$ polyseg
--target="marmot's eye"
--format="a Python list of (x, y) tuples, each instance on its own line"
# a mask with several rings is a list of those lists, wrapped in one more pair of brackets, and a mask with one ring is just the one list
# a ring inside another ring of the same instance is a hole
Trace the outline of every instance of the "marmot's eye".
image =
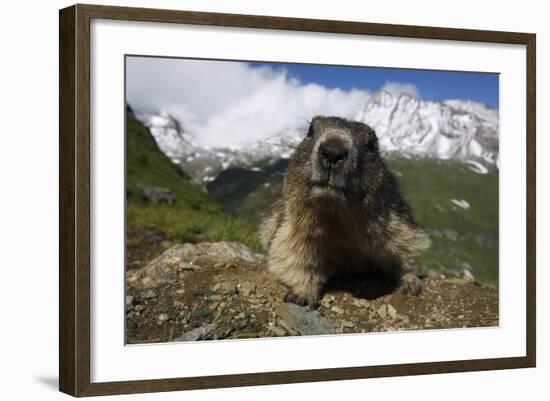
[(314, 126), (310, 125), (307, 133), (307, 137), (309, 137), (313, 136), (314, 130), (313, 131), (313, 127)]

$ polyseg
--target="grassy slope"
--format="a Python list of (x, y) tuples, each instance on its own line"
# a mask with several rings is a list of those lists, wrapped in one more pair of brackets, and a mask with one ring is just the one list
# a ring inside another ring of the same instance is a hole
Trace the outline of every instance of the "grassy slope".
[[(160, 230), (166, 233), (169, 238), (193, 240), (237, 240), (259, 250), (259, 243), (255, 226), (249, 223), (223, 213), (221, 205), (212, 199), (197, 186), (191, 183), (187, 177), (161, 152), (147, 129), (135, 118), (131, 112), (127, 113), (126, 160), (127, 226), (133, 229)], [(147, 204), (141, 201), (137, 184), (165, 187), (171, 190), (177, 199), (174, 206)], [(129, 241), (135, 240), (129, 237)]]
[[(444, 237), (432, 236), (432, 247), (420, 258), (420, 263), (436, 269), (443, 267), (454, 269), (460, 269), (463, 263), (469, 263), (474, 269), (474, 273), (480, 281), (498, 284), (498, 245), (481, 245), (471, 237), (476, 234), (497, 242), (498, 238), (499, 205), (498, 200), (498, 173), (479, 174), (472, 171), (462, 164), (454, 162), (422, 159), (418, 160), (410, 160), (399, 158), (387, 158), (387, 164), (398, 176), (403, 193), (410, 204), (416, 219), (423, 227), (433, 230), (452, 229), (463, 238), (455, 241)], [(469, 209), (460, 208), (451, 203), (452, 198), (466, 200), (470, 205)]]
[[(410, 203), (417, 221), (424, 227), (433, 230), (452, 229), (462, 238), (454, 241), (445, 237), (432, 236), (433, 245), (418, 262), (438, 271), (443, 268), (461, 270), (465, 262), (471, 265), (477, 278), (481, 281), (498, 284), (498, 246), (480, 245), (471, 237), (478, 234), (493, 241), (498, 240), (498, 174), (494, 172), (485, 175), (475, 173), (460, 163), (422, 159), (412, 160), (396, 157), (390, 157), (386, 159), (388, 166), (397, 174), (405, 197)], [(255, 224), (259, 223), (261, 214), (281, 187), (282, 177), (279, 173), (285, 170), (283, 164), (271, 171), (265, 168), (259, 172), (236, 168), (225, 171), (213, 182), (208, 186), (210, 195), (224, 205), (225, 210), (231, 214), (248, 220)], [(471, 206), (467, 211), (450, 203), (453, 198), (467, 200)]]

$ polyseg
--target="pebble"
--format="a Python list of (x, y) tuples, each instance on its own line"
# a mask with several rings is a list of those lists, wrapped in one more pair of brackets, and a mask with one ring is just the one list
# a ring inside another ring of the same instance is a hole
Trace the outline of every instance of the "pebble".
[(203, 307), (199, 307), (192, 312), (192, 316), (196, 318), (202, 318), (210, 316), (212, 313), (212, 312), (209, 308)]
[(231, 295), (236, 294), (237, 290), (236, 291), (236, 286), (234, 283), (224, 282), (225, 283), (221, 283), (217, 290), (217, 292), (219, 292), (224, 295)]
[(150, 289), (146, 291), (141, 293), (141, 297), (144, 299), (152, 299), (157, 297), (158, 295), (156, 291), (152, 289)]
[(250, 296), (250, 295), (255, 293), (256, 289), (256, 285), (253, 283), (249, 282), (245, 282), (241, 284), (239, 291), (245, 296)]
[(130, 306), (132, 305), (134, 301), (134, 297), (130, 295), (129, 295), (127, 296), (126, 296), (125, 300), (126, 306)]
[(383, 319), (385, 319), (387, 316), (387, 306), (386, 304), (382, 304), (377, 310), (378, 315)]
[(331, 310), (336, 313), (341, 315), (345, 313), (344, 309), (341, 308), (337, 306), (332, 306)]
[(277, 326), (272, 326), (274, 327), (270, 327), (270, 330), (277, 336), (285, 336), (287, 332), (284, 329)]
[(345, 321), (341, 323), (344, 328), (351, 328), (355, 327), (354, 323), (349, 321)]
[(387, 305), (387, 312), (389, 316), (391, 319), (395, 319), (397, 316), (397, 312), (395, 308), (391, 305)]

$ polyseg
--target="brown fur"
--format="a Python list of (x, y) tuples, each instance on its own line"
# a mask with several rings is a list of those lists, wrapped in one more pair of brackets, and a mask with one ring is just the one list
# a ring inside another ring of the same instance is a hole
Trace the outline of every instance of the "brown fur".
[[(290, 158), (281, 198), (277, 200), (263, 221), (260, 231), (262, 243), (268, 253), (269, 269), (284, 283), (291, 288), (286, 300), (301, 304), (316, 305), (328, 279), (342, 272), (364, 272), (377, 269), (401, 280), (403, 290), (418, 293), (420, 283), (416, 277), (408, 273), (419, 253), (430, 246), (430, 239), (415, 223), (409, 208), (400, 193), (395, 178), (379, 157), (376, 134), (366, 125), (337, 118), (316, 117), (312, 122), (308, 135), (298, 147)], [(331, 138), (350, 148), (346, 160), (326, 172), (319, 164), (319, 145)]]

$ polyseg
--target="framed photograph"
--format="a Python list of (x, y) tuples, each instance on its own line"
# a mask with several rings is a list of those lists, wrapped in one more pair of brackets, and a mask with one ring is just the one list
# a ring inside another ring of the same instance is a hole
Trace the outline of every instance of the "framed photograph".
[(274, 17), (81, 5), (60, 10), (60, 391), (76, 396), (87, 396), (533, 367), (536, 363), (535, 266), (535, 34)]

